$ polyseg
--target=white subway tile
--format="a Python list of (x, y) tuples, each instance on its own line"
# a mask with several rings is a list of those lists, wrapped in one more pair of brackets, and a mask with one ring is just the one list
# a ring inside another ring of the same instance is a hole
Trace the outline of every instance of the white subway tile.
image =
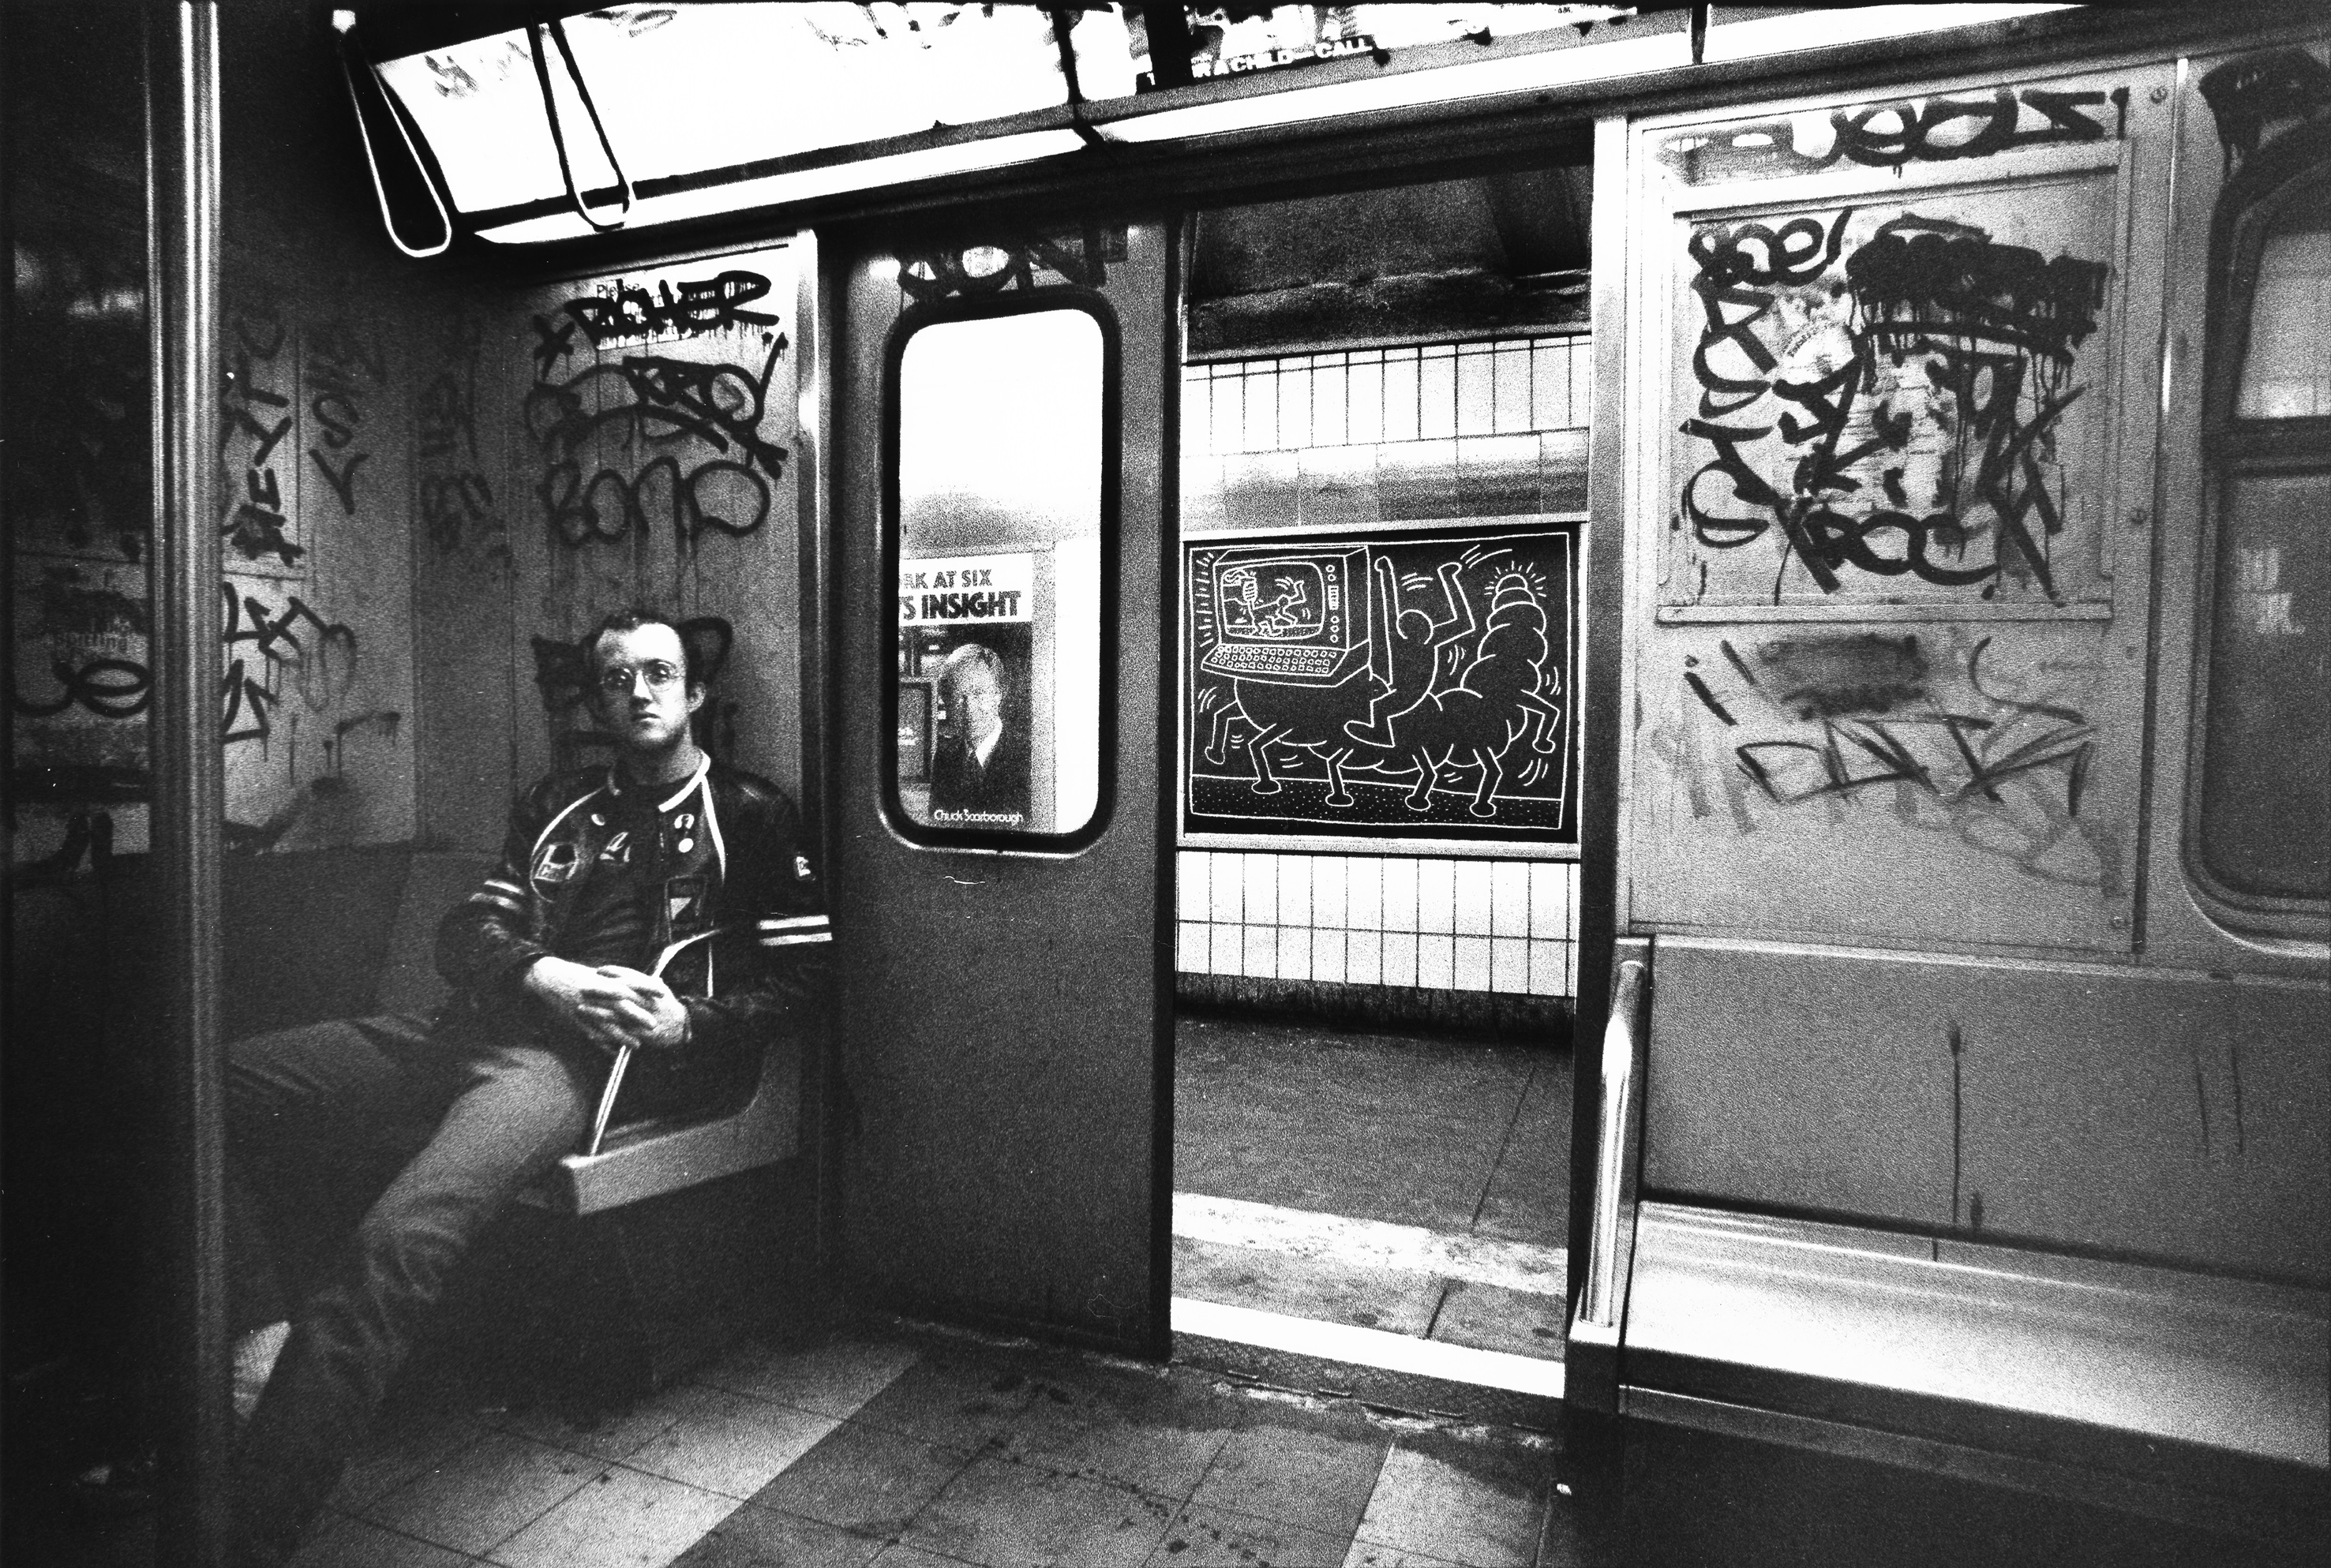
[(1383, 442), (1391, 442), (1416, 440), (1419, 434), (1420, 382), (1420, 359), (1414, 350), (1387, 351), (1384, 366)]
[(1387, 857), (1382, 862), (1384, 885), (1383, 900), (1383, 927), (1388, 931), (1414, 931), (1418, 927), (1418, 862), (1414, 858)]
[(1491, 928), (1491, 905), (1492, 876), (1489, 861), (1470, 860), (1453, 863), (1453, 924), (1439, 929), (1452, 929), (1460, 934), (1487, 936)]
[(1277, 450), (1278, 428), (1279, 377), (1275, 374), (1250, 374), (1244, 382), (1242, 451), (1264, 451)]
[(1568, 909), (1568, 888), (1574, 871), (1571, 862), (1538, 861), (1529, 866), (1529, 900), (1528, 934), (1535, 938), (1565, 938), (1569, 936)]
[(1420, 356), (1417, 403), (1417, 435), (1422, 439), (1449, 439), (1457, 433), (1457, 402), (1458, 382), (1457, 360), (1452, 353), (1428, 353)]
[(1567, 984), (1566, 950), (1570, 945), (1566, 942), (1532, 938), (1528, 944), (1529, 991), (1533, 995), (1559, 996), (1570, 994)]
[(1307, 981), (1313, 978), (1311, 950), (1312, 933), (1306, 927), (1283, 926), (1276, 929), (1277, 953), (1277, 974), (1280, 979)]
[(1211, 391), (1211, 438), (1208, 443), (1210, 453), (1220, 456), (1243, 451), (1243, 398), (1244, 376), (1220, 376), (1213, 381)]
[(1250, 977), (1276, 978), (1276, 943), (1278, 928), (1270, 926), (1250, 925), (1243, 927), (1244, 946), (1242, 974)]
[(1413, 934), (1388, 932), (1384, 935), (1383, 984), (1389, 985), (1414, 986), (1418, 984), (1418, 939)]
[(1498, 861), (1491, 864), (1491, 934), (1503, 937), (1526, 937), (1529, 933), (1531, 864), (1521, 861)]
[[(1421, 988), (1446, 990), (1453, 987), (1453, 937), (1441, 935), (1422, 935), (1414, 939), (1414, 984)], [(1389, 939), (1387, 945), (1387, 972), (1393, 967)]]
[(1237, 924), (1215, 923), (1210, 926), (1211, 972), (1217, 974), (1236, 975), (1242, 973), (1243, 929)]
[(1526, 993), (1529, 991), (1530, 944), (1523, 937), (1502, 937), (1492, 938), (1490, 945), (1490, 990), (1505, 993)]
[(1531, 430), (1531, 368), (1529, 349), (1526, 347), (1499, 348), (1493, 356), (1494, 394), (1492, 430), (1498, 433), (1515, 433)]
[(1324, 855), (1312, 858), (1311, 866), (1312, 895), (1312, 921), (1315, 927), (1341, 928), (1346, 925), (1346, 857)]
[(1349, 439), (1346, 408), (1347, 372), (1341, 355), (1315, 356), (1312, 378), (1311, 423), (1311, 444), (1321, 446), (1341, 446)]
[(1346, 860), (1346, 924), (1354, 930), (1381, 931), (1384, 927), (1383, 883), (1384, 858), (1371, 855), (1355, 855)]
[(1182, 391), (1181, 425), (1184, 456), (1212, 453), (1213, 446), (1212, 377), (1200, 369), (1193, 369), (1185, 373)]
[(1243, 856), (1236, 852), (1220, 851), (1213, 854), (1209, 879), (1211, 917), (1214, 922), (1236, 924), (1243, 919)]
[(1211, 936), (1209, 927), (1203, 922), (1185, 920), (1177, 924), (1176, 968), (1181, 973), (1204, 974), (1209, 971), (1211, 960)]
[(1495, 352), (1482, 346), (1464, 345), (1459, 347), (1456, 361), (1456, 434), (1465, 436), (1491, 434), (1495, 429)]
[(1283, 927), (1308, 927), (1314, 923), (1312, 879), (1314, 857), (1304, 855), (1285, 855), (1278, 859), (1278, 923)]
[(1185, 449), (1181, 461), (1181, 494), (1179, 498), (1182, 527), (1185, 532), (1202, 532), (1231, 527), (1223, 490), (1223, 460)]
[(1570, 416), (1567, 423), (1573, 427), (1591, 426), (1593, 420), (1594, 395), (1592, 339), (1584, 336), (1571, 338), (1569, 347)]
[(1346, 978), (1347, 983), (1356, 984), (1383, 984), (1382, 964), (1383, 937), (1380, 932), (1354, 930), (1346, 934)]
[(1314, 929), (1310, 934), (1311, 943), (1312, 979), (1323, 983), (1344, 983), (1346, 979), (1346, 934), (1339, 929)]
[(1575, 940), (1581, 936), (1581, 913), (1580, 878), (1577, 866), (1574, 863), (1571, 869), (1566, 903), (1567, 907), (1567, 935)]
[(1564, 994), (1574, 996), (1577, 994), (1578, 976), (1578, 956), (1579, 944), (1575, 941), (1564, 943), (1565, 964), (1565, 987)]
[(1245, 856), (1243, 903), (1245, 922), (1251, 926), (1277, 924), (1278, 917), (1276, 889), (1279, 856), (1264, 853), (1251, 853)]
[(1208, 887), (1209, 853), (1202, 851), (1180, 851), (1176, 858), (1176, 915), (1182, 920), (1204, 920), (1211, 908)]
[(1491, 939), (1485, 936), (1460, 936), (1454, 938), (1454, 972), (1452, 984), (1456, 989), (1469, 991), (1489, 991), (1491, 987)]
[(1346, 440), (1353, 444), (1370, 444), (1384, 440), (1385, 370), (1382, 356), (1355, 355), (1346, 373)]
[(1568, 357), (1559, 340), (1540, 340), (1532, 349), (1532, 427), (1538, 430), (1562, 428), (1569, 425)]
[(1421, 932), (1448, 933), (1455, 928), (1455, 886), (1459, 873), (1456, 865), (1448, 860), (1433, 858), (1417, 860), (1416, 928)]
[(1306, 362), (1298, 368), (1290, 368), (1280, 373), (1279, 391), (1279, 434), (1277, 443), (1281, 449), (1294, 450), (1322, 443), (1314, 442), (1312, 414), (1313, 373)]

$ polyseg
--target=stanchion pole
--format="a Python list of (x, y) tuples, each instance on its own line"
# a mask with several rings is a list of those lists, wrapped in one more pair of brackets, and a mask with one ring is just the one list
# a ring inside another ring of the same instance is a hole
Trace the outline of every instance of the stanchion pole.
[(221, 1568), (230, 1506), (224, 1252), (223, 1075), (219, 1053), (219, 899), (224, 762), (219, 736), (220, 548), (217, 465), (220, 204), (218, 17), (214, 0), (162, 0), (146, 11), (149, 227), (148, 310), (153, 346), (154, 414), (152, 836), (163, 906), (165, 1139), (157, 1392), (161, 1492), (156, 1556), (160, 1568)]

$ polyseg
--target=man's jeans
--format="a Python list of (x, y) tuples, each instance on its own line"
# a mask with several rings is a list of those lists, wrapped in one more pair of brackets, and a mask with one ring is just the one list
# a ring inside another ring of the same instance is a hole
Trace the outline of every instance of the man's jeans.
[(260, 1561), (289, 1548), (320, 1508), (465, 1257), (521, 1188), (576, 1146), (586, 1127), (604, 1069), (591, 1050), (490, 1040), (464, 1028), (436, 1031), (417, 1017), (392, 1016), (327, 1023), (243, 1040), (228, 1050), (228, 1225), (231, 1307), (237, 1332), (289, 1317), (293, 1330), (235, 1454), (236, 1525), (246, 1550)]

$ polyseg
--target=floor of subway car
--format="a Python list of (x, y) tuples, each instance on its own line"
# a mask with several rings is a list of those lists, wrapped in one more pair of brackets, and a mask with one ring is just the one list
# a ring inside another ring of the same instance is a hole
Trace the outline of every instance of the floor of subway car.
[[(1356, 1404), (1261, 1391), (1201, 1373), (884, 1322), (799, 1345), (753, 1344), (591, 1427), (533, 1409), (479, 1408), (450, 1377), (410, 1379), (298, 1559), (296, 1568), (444, 1568), (481, 1562), (513, 1568), (1546, 1568), (1587, 1561), (1546, 1438), (1512, 1430), (1393, 1418)], [(33, 1561), (54, 1568), (151, 1561), (151, 1519), (56, 1535)]]
[(1185, 1012), (1176, 1023), (1174, 1324), (1177, 1335), (1258, 1342), (1327, 1362), (1390, 1365), (1447, 1380), (1558, 1393), (1566, 1256), (1571, 1074), (1569, 1050), (1538, 1042), (1458, 1040), (1399, 1031), (1353, 1030), (1217, 1012)]

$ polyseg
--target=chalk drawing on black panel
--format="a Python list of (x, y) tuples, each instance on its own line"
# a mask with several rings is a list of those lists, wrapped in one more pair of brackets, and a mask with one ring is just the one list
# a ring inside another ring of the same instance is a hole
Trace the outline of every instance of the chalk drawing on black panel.
[(1544, 529), (1527, 534), (1411, 535), (1191, 546), (1189, 553), (1188, 826), (1197, 829), (1442, 836), (1562, 832), (1568, 825), (1570, 535)]

